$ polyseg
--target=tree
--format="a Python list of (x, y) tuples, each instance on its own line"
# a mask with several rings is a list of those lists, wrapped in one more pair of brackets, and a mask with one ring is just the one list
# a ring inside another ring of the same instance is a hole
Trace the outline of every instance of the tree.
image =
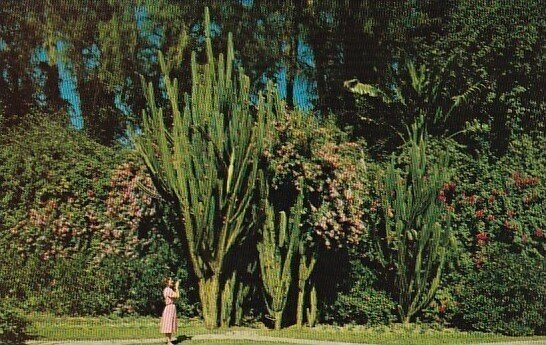
[[(453, 136), (464, 130), (461, 126), (461, 116), (457, 113), (463, 104), (471, 103), (483, 89), (483, 83), (472, 84), (460, 95), (452, 96), (446, 93), (444, 88), (448, 72), (447, 68), (439, 72), (430, 70), (424, 65), (417, 66), (411, 61), (407, 61), (404, 65), (392, 68), (389, 77), (379, 85), (363, 84), (356, 79), (345, 81), (344, 85), (346, 89), (355, 95), (357, 104), (358, 116), (354, 124), (359, 128), (367, 128), (370, 124), (382, 126), (377, 130), (365, 135), (370, 142), (378, 141), (375, 145), (378, 151), (384, 151), (386, 147), (401, 143), (404, 139), (402, 132), (411, 123), (421, 126), (417, 131), (423, 131), (425, 127), (435, 136)], [(460, 123), (454, 127), (453, 123)]]
[(523, 132), (545, 132), (544, 110), (546, 106), (544, 97), (546, 72), (546, 8), (541, 0), (523, 1), (494, 0), (490, 1), (477, 1), (459, 0), (447, 19), (443, 34), (438, 36), (432, 42), (418, 46), (419, 51), (418, 58), (430, 68), (434, 70), (445, 69), (448, 61), (452, 61), (441, 92), (448, 94), (461, 94), (472, 85), (479, 83), (484, 84), (481, 92), (475, 96), (469, 106), (452, 118), (451, 126), (461, 129), (467, 120), (475, 120), (490, 125), (490, 150), (497, 155), (505, 154), (511, 138)]
[(5, 126), (14, 126), (33, 108), (40, 108), (45, 111), (58, 110), (59, 100), (59, 88), (51, 88), (51, 81), (59, 78), (51, 64), (40, 62), (42, 50), (38, 49), (45, 40), (48, 34), (43, 15), (43, 4), (39, 3), (30, 4), (26, 1), (5, 1), (0, 3), (0, 102), (3, 107)]
[(206, 63), (198, 66), (196, 52), (192, 53), (192, 84), (191, 95), (185, 94), (183, 104), (179, 104), (178, 81), (170, 79), (168, 69), (161, 54), (160, 61), (164, 75), (163, 79), (173, 118), (172, 131), (165, 125), (163, 108), (157, 107), (152, 85), (145, 86), (149, 110), (144, 112), (142, 136), (134, 139), (137, 149), (148, 167), (158, 189), (166, 198), (176, 204), (184, 229), (184, 234), (193, 268), (198, 280), (203, 315), (207, 329), (217, 327), (222, 313), (225, 284), (232, 273), (226, 263), (234, 254), (234, 249), (251, 230), (248, 220), (250, 205), (259, 177), (259, 158), (262, 153), (270, 120), (281, 107), (276, 90), (270, 83), (266, 95), (259, 94), (256, 106), (252, 104), (250, 96), (250, 80), (241, 69), (234, 79), (233, 72), (234, 51), (231, 35), (228, 40), (227, 56), (220, 54), (218, 58), (213, 57), (209, 11), (205, 9)]

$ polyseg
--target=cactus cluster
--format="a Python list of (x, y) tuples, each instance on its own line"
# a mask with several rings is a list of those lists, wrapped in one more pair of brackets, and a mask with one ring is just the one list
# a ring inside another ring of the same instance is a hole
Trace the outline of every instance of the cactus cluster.
[(285, 211), (277, 211), (268, 199), (268, 185), (264, 183), (262, 199), (264, 204), (264, 220), (260, 239), (257, 244), (261, 272), (263, 284), (264, 298), (269, 315), (274, 319), (276, 329), (281, 329), (284, 310), (286, 306), (290, 288), (293, 284), (295, 266), (301, 239), (301, 218), (303, 211), (303, 188), (299, 194), (296, 203), (291, 209), (288, 217)]
[[(209, 12), (205, 10), (205, 25), (206, 63), (199, 65), (195, 51), (191, 56), (192, 85), (190, 94), (184, 94), (181, 103), (177, 79), (170, 79), (168, 66), (160, 53), (159, 58), (163, 76), (164, 92), (169, 103), (168, 111), (157, 105), (152, 85), (143, 82), (149, 110), (143, 112), (142, 132), (140, 136), (133, 136), (136, 148), (152, 175), (157, 189), (165, 198), (174, 201), (181, 219), (192, 265), (199, 282), (199, 290), (205, 324), (208, 328), (217, 327), (222, 320), (228, 319), (227, 314), (220, 311), (224, 303), (220, 300), (232, 294), (221, 291), (228, 286), (221, 277), (232, 277), (226, 273), (230, 268), (226, 264), (228, 258), (250, 229), (247, 216), (257, 183), (260, 169), (258, 162), (264, 146), (269, 120), (279, 108), (278, 94), (270, 82), (266, 95), (259, 94), (255, 102), (251, 99), (249, 79), (240, 68), (238, 73), (233, 73), (234, 59), (232, 36), (228, 37), (227, 54), (214, 57), (211, 40)], [(166, 118), (172, 118), (172, 127), (167, 123)]]
[(455, 243), (450, 230), (449, 213), (444, 204), (437, 198), (443, 185), (450, 178), (446, 156), (437, 163), (429, 164), (426, 156), (425, 133), (422, 126), (416, 123), (409, 132), (410, 139), (407, 143), (409, 147), (409, 161), (405, 174), (400, 173), (393, 158), (384, 178), (382, 205), (384, 212), (384, 236), (376, 242), (380, 259), (384, 267), (395, 272), (395, 289), (397, 296), (399, 313), (403, 322), (408, 323), (414, 314), (428, 305), (436, 292), (446, 260), (451, 248)]
[(315, 324), (317, 316), (317, 299), (316, 288), (312, 279), (311, 279), (318, 257), (317, 252), (317, 248), (310, 245), (309, 241), (300, 241), (299, 252), (298, 287), (298, 294), (296, 318), (296, 324), (301, 327), (304, 323), (304, 317), (306, 313), (308, 324), (311, 328)]

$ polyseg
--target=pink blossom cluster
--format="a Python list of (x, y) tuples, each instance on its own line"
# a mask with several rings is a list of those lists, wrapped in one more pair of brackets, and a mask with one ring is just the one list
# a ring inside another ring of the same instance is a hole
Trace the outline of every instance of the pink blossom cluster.
[(360, 196), (364, 191), (364, 186), (361, 180), (363, 166), (354, 161), (360, 152), (358, 144), (349, 142), (338, 143), (332, 136), (331, 129), (299, 123), (291, 115), (286, 115), (285, 121), (279, 121), (275, 127), (278, 133), (277, 143), (271, 150), (267, 150), (264, 156), (268, 160), (273, 171), (273, 189), (280, 189), (289, 185), (300, 191), (299, 179), (303, 177), (306, 193), (306, 207), (309, 212), (306, 217), (306, 225), (309, 229), (327, 248), (340, 247), (346, 245), (357, 244), (366, 231), (363, 219), (363, 202)]
[(27, 218), (17, 224), (10, 232), (19, 252), (23, 257), (35, 252), (44, 260), (69, 256), (84, 249), (93, 247), (98, 249), (97, 261), (109, 255), (123, 255), (131, 258), (137, 255), (139, 246), (146, 245), (150, 239), (139, 238), (139, 230), (147, 224), (154, 224), (151, 220), (155, 214), (155, 207), (152, 198), (138, 186), (142, 185), (151, 191), (155, 190), (151, 180), (145, 173), (143, 168), (131, 163), (124, 163), (115, 169), (111, 175), (110, 182), (106, 189), (106, 193), (94, 190), (67, 192), (50, 196), (28, 212)]

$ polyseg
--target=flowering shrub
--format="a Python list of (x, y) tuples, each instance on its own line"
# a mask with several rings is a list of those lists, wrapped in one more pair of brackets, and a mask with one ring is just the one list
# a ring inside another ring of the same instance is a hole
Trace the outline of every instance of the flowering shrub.
[(138, 186), (139, 182), (153, 190), (149, 177), (143, 173), (143, 169), (131, 163), (124, 163), (115, 169), (112, 175), (109, 186), (103, 188), (107, 194), (101, 197), (92, 190), (88, 190), (83, 198), (77, 198), (77, 193), (59, 196), (51, 196), (46, 200), (39, 203), (38, 207), (30, 209), (27, 218), (22, 220), (10, 230), (12, 240), (17, 244), (17, 248), (23, 257), (27, 256), (31, 253), (39, 253), (43, 260), (50, 260), (59, 257), (67, 257), (93, 246), (98, 246), (97, 258), (100, 259), (108, 255), (121, 255), (133, 259), (137, 254), (137, 246), (145, 244), (149, 240), (142, 240), (139, 236), (139, 232), (142, 225), (151, 222), (155, 212), (151, 197), (145, 194)]
[(145, 224), (152, 230), (155, 207), (150, 196), (144, 193), (140, 185), (153, 191), (153, 186), (149, 177), (144, 173), (143, 168), (130, 161), (125, 163), (123, 156), (106, 147), (94, 143), (80, 134), (64, 128), (59, 123), (47, 123), (36, 125), (30, 125), (27, 131), (15, 132), (1, 138), (7, 149), (0, 151), (0, 157), (5, 159), (1, 176), (19, 176), (18, 182), (7, 178), (0, 178), (3, 189), (1, 208), (6, 210), (7, 216), (3, 226), (7, 231), (3, 233), (16, 248), (23, 258), (35, 253), (43, 260), (53, 260), (59, 257), (69, 257), (88, 248), (97, 248), (97, 260), (107, 255), (120, 255), (135, 258), (137, 247), (145, 236), (141, 232)]
[[(545, 209), (546, 199), (546, 182), (543, 171), (546, 161), (545, 151), (541, 149), (546, 143), (544, 138), (534, 138), (525, 136), (511, 142), (507, 155), (493, 161), (490, 154), (478, 152), (474, 156), (457, 147), (456, 143), (448, 140), (435, 144), (434, 150), (449, 150), (456, 170), (453, 181), (444, 187), (444, 191), (439, 197), (445, 196), (448, 206), (453, 208), (453, 228), (460, 244), (457, 255), (457, 263), (449, 267), (435, 300), (425, 313), (427, 319), (459, 325), (460, 319), (454, 319), (454, 315), (460, 313), (460, 304), (458, 296), (467, 289), (467, 277), (475, 274), (487, 266), (488, 261), (502, 259), (495, 256), (501, 253), (499, 246), (506, 252), (543, 257), (546, 252), (546, 243), (543, 232), (546, 225)], [(485, 319), (493, 314), (484, 313), (481, 322), (495, 322)], [(517, 282), (507, 282), (503, 287), (508, 289)]]
[(295, 192), (301, 188), (296, 181), (303, 176), (306, 192), (307, 207), (310, 212), (307, 216), (307, 222), (314, 236), (327, 248), (357, 244), (367, 232), (363, 220), (363, 204), (367, 190), (362, 178), (367, 169), (360, 143), (350, 142), (330, 121), (320, 126), (316, 119), (298, 113), (286, 114), (276, 125), (277, 140), (271, 149), (266, 154), (272, 177), (273, 196), (283, 207), (289, 207), (293, 201), (289, 199), (298, 194)]
[(515, 251), (537, 251), (542, 255), (546, 255), (546, 241), (542, 231), (546, 226), (546, 220), (544, 206), (546, 202), (546, 180), (544, 180), (543, 168), (546, 163), (546, 155), (540, 150), (541, 142), (533, 142), (528, 136), (511, 143), (508, 154), (495, 162), (489, 163), (485, 157), (475, 160), (469, 157), (459, 163), (456, 193), (454, 204), (456, 210), (454, 222), (462, 241), (473, 255), (477, 266), (483, 265), (483, 253), (490, 245), (507, 244)]
[[(149, 194), (154, 194), (153, 185), (144, 170), (125, 151), (121, 154), (91, 141), (82, 134), (65, 128), (62, 124), (49, 120), (44, 120), (1, 136), (0, 158), (5, 164), (0, 165), (0, 210), (5, 216), (0, 221), (0, 248), (6, 254), (1, 261), (2, 266), (15, 269), (0, 273), (0, 292), (6, 296), (12, 296), (25, 301), (27, 308), (70, 314), (101, 314), (114, 312), (123, 313), (157, 313), (161, 303), (161, 280), (165, 274), (177, 273), (188, 279), (178, 245), (169, 245), (166, 239), (173, 240), (171, 219), (166, 221), (157, 215), (160, 206)], [(192, 312), (187, 297), (183, 297), (181, 303), (188, 305), (188, 313)], [(83, 299), (75, 290), (88, 292)]]
[(1, 190), (0, 207), (5, 215), (2, 221), (2, 238), (17, 248), (23, 259), (33, 253), (38, 253), (44, 261), (59, 256), (68, 256), (90, 245), (98, 222), (98, 214), (104, 211), (103, 202), (106, 198), (110, 172), (122, 158), (112, 150), (98, 145), (79, 133), (64, 128), (62, 124), (49, 120), (43, 122), (31, 123), (24, 127), (15, 129), (1, 137), (2, 147), (0, 151), (0, 160), (4, 162), (0, 167), (0, 180)]

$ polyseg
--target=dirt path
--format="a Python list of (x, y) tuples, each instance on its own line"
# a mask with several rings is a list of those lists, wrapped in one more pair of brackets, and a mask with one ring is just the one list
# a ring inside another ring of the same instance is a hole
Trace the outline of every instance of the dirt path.
[[(225, 334), (205, 334), (192, 336), (190, 339), (179, 342), (180, 345), (187, 344), (211, 345), (215, 344), (230, 345), (239, 345), (248, 344), (255, 341), (259, 345), (289, 344), (324, 345), (372, 345), (370, 344), (347, 342), (325, 341), (265, 336), (242, 332), (233, 332)], [(125, 340), (103, 341), (31, 341), (26, 344), (30, 345), (165, 345), (164, 339), (145, 339), (143, 340)], [(505, 342), (479, 343), (479, 345), (546, 345), (546, 340), (536, 340), (534, 341), (521, 341)], [(219, 344), (215, 341), (221, 341)], [(209, 344), (207, 340), (211, 341)]]

